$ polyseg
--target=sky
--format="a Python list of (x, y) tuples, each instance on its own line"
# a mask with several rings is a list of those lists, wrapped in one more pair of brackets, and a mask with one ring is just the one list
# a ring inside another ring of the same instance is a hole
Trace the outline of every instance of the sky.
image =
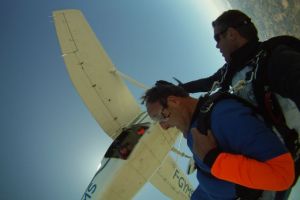
[[(159, 79), (171, 81), (173, 76), (184, 82), (209, 75), (222, 65), (223, 60), (215, 46), (212, 35), (211, 22), (217, 14), (215, 9), (209, 1), (184, 0), (129, 0), (125, 1), (107, 0), (70, 0), (66, 1), (56, 0), (35, 1), (3, 0), (0, 7), (1, 13), (0, 23), (1, 27), (0, 70), (1, 139), (0, 144), (0, 185), (1, 199), (18, 200), (71, 200), (80, 199), (89, 183), (92, 179), (103, 156), (112, 141), (105, 134), (93, 118), (80, 98), (72, 84), (64, 64), (51, 15), (54, 10), (67, 9), (77, 9), (81, 10), (114, 64), (119, 70), (146, 85), (151, 86)], [(167, 199), (148, 183), (137, 195), (134, 199)], [(129, 85), (136, 98), (140, 97), (144, 91)]]
[[(93, 118), (80, 98), (72, 84), (64, 64), (51, 15), (54, 10), (69, 9), (78, 9), (82, 11), (100, 41), (117, 69), (148, 86), (152, 86), (156, 80), (162, 79), (170, 81), (175, 77), (184, 82), (208, 76), (217, 70), (224, 62), (219, 52), (215, 47), (211, 22), (221, 11), (220, 6), (216, 7), (215, 1), (203, 0), (129, 0), (125, 1), (107, 0), (48, 0), (40, 1), (2, 0), (0, 8), (0, 37), (0, 101), (1, 109), (0, 118), (1, 122), (0, 131), (1, 136), (0, 145), (0, 189), (1, 199), (18, 200), (71, 200), (80, 199), (96, 171), (106, 150), (112, 141), (102, 130)], [(148, 183), (134, 198), (140, 200), (161, 199), (168, 199)], [(128, 85), (137, 99), (143, 94), (143, 90)]]

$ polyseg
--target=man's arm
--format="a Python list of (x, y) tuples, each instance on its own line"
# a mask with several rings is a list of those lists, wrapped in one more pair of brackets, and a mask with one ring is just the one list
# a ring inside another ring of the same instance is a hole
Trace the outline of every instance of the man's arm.
[(269, 60), (268, 69), (268, 78), (270, 82), (271, 89), (279, 94), (284, 97), (292, 99), (296, 104), (300, 111), (300, 89), (299, 91), (300, 85), (300, 53), (286, 46), (281, 45), (274, 50)]
[(199, 79), (194, 81), (192, 81), (185, 83), (179, 85), (184, 88), (187, 92), (192, 93), (202, 92), (206, 92), (210, 91), (211, 87), (212, 87), (214, 82), (216, 81), (220, 81), (222, 77), (222, 70), (224, 70), (224, 66), (221, 68), (215, 73), (211, 76), (206, 78)]
[(251, 188), (265, 190), (271, 190), (278, 191), (285, 190), (291, 187), (294, 180), (293, 160), (290, 154), (286, 153), (264, 162), (261, 162), (242, 155), (236, 155), (228, 153), (220, 153), (212, 166), (211, 172), (215, 177), (242, 185)]
[(212, 111), (211, 122), (212, 131), (219, 145), (219, 149), (214, 149), (207, 153), (204, 158), (204, 162), (211, 167), (211, 172), (215, 177), (248, 187), (256, 189), (269, 190), (284, 190), (290, 187), (294, 180), (294, 163), (290, 154), (272, 131), (260, 120), (254, 115), (251, 109), (234, 100), (223, 100), (216, 104)]

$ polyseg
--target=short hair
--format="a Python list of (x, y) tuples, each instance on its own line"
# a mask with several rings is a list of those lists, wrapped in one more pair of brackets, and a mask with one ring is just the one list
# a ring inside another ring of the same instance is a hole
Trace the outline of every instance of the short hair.
[(155, 85), (155, 86), (147, 90), (143, 96), (141, 97), (142, 101), (142, 104), (146, 103), (153, 103), (158, 101), (163, 107), (167, 107), (167, 99), (169, 96), (188, 97), (189, 95), (189, 93), (185, 91), (182, 87), (174, 85), (175, 84), (169, 83), (165, 84), (167, 83), (162, 84), (158, 81)]
[(253, 40), (258, 41), (259, 39), (257, 30), (250, 17), (249, 17), (244, 13), (238, 10), (230, 10), (223, 12), (216, 20), (212, 22), (212, 26), (214, 27), (219, 26), (224, 29), (231, 27), (236, 29), (240, 34), (242, 36), (248, 40), (250, 41)]

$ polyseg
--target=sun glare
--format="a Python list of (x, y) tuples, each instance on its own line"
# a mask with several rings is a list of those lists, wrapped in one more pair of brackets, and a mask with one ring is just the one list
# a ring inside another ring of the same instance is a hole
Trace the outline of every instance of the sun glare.
[(201, 6), (205, 6), (206, 7), (208, 11), (207, 13), (207, 17), (211, 20), (213, 20), (217, 18), (220, 14), (226, 10), (230, 9), (231, 8), (230, 4), (226, 1), (222, 0), (206, 0), (202, 1), (198, 0), (199, 4), (201, 4)]
[(97, 168), (97, 172), (101, 167), (101, 162), (100, 162)]

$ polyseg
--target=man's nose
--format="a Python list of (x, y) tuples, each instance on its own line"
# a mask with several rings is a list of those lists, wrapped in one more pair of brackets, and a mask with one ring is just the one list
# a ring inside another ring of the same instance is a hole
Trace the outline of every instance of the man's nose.
[(219, 42), (216, 43), (216, 48), (219, 49)]
[(170, 126), (168, 123), (164, 122), (159, 122), (160, 126), (165, 130), (166, 130), (171, 127)]

